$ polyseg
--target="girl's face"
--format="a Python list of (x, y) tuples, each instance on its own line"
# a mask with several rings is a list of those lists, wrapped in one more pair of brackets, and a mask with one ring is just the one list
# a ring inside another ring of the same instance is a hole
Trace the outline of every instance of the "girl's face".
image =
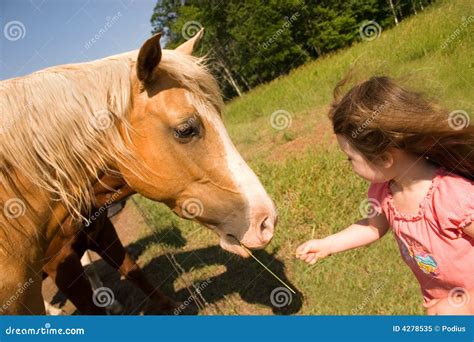
[(355, 149), (348, 139), (341, 135), (337, 134), (336, 136), (339, 144), (344, 153), (346, 154), (354, 172), (361, 177), (372, 183), (380, 183), (388, 181), (392, 178), (389, 174), (389, 170), (392, 162), (385, 163), (385, 162), (376, 164), (367, 160), (359, 151)]

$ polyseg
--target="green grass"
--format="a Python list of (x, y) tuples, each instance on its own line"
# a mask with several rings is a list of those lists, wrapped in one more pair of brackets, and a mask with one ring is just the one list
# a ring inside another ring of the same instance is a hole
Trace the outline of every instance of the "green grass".
[[(303, 66), (286, 76), (261, 86), (228, 104), (224, 114), (226, 125), (237, 147), (259, 177), (278, 207), (280, 220), (274, 240), (266, 250), (256, 253), (261, 258), (303, 294), (304, 300), (289, 311), (272, 309), (269, 299), (271, 290), (279, 285), (251, 260), (241, 260), (213, 247), (218, 240), (210, 232), (194, 223), (179, 219), (162, 206), (138, 197), (137, 202), (146, 215), (152, 231), (141, 232), (144, 237), (154, 233), (169, 236), (161, 242), (147, 245), (141, 257), (145, 264), (165, 251), (179, 256), (186, 276), (174, 280), (173, 289), (183, 295), (184, 278), (191, 282), (212, 278), (212, 286), (203, 291), (203, 295), (210, 304), (201, 314), (262, 314), (281, 313), (316, 314), (423, 314), (422, 300), (416, 280), (401, 259), (393, 237), (389, 234), (380, 241), (370, 246), (332, 256), (310, 267), (294, 259), (294, 250), (302, 242), (313, 237), (322, 237), (339, 230), (360, 218), (358, 205), (366, 196), (367, 184), (352, 173), (334, 141), (326, 115), (334, 85), (352, 66), (361, 78), (381, 74), (405, 78), (412, 87), (425, 91), (448, 108), (464, 110), (472, 114), (474, 106), (471, 102), (474, 82), (473, 23), (469, 24), (444, 50), (440, 47), (461, 24), (463, 19), (474, 13), (474, 4), (468, 0), (455, 1), (441, 1), (416, 16), (402, 22), (398, 27), (383, 32), (379, 38), (371, 42), (362, 42)], [(288, 110), (292, 116), (292, 125), (284, 131), (276, 131), (270, 124), (270, 114), (279, 109)]]

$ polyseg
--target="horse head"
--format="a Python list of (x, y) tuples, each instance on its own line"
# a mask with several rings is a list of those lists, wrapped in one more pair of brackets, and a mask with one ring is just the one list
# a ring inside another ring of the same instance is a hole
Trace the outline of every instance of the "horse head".
[(126, 142), (139, 162), (121, 163), (120, 171), (128, 185), (136, 191), (153, 200), (163, 202), (181, 217), (198, 221), (219, 235), (221, 247), (244, 257), (249, 256), (236, 240), (251, 248), (264, 248), (272, 239), (277, 218), (275, 207), (259, 180), (237, 151), (226, 130), (221, 116), (222, 100), (217, 83), (207, 70), (202, 60), (190, 55), (195, 45), (202, 35), (202, 31), (175, 50), (161, 50), (159, 34), (147, 40), (140, 49), (133, 67), (131, 103)]

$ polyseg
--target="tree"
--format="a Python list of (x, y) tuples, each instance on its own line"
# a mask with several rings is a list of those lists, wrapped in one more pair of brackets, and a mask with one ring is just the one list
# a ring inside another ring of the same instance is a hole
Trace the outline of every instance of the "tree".
[(360, 39), (359, 28), (364, 21), (374, 21), (381, 27), (386, 28), (398, 23), (407, 14), (416, 13), (417, 8), (421, 10), (432, 1), (428, 0), (266, 0), (262, 1), (214, 0), (159, 0), (155, 7), (151, 20), (154, 33), (162, 30), (168, 48), (174, 48), (189, 38), (189, 31), (197, 32), (200, 26), (205, 27), (206, 33), (203, 40), (200, 53), (208, 56), (212, 70), (220, 84), (224, 95), (228, 98), (239, 95), (261, 83), (269, 81), (286, 73), (309, 60), (334, 50), (347, 46)]

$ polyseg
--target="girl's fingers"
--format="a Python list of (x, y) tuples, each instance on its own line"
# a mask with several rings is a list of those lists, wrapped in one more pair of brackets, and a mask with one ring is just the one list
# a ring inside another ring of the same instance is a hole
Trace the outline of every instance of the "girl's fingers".
[(314, 253), (308, 253), (304, 260), (305, 262), (309, 262), (315, 255)]
[(312, 265), (316, 263), (319, 259), (324, 258), (327, 254), (322, 251), (318, 250), (317, 245), (318, 244), (313, 243), (313, 244), (310, 242), (315, 242), (315, 240), (310, 240), (300, 245), (296, 250), (296, 257), (305, 262)]
[(310, 252), (314, 252), (314, 250), (318, 248), (318, 240), (309, 240), (302, 244), (296, 249), (296, 253), (299, 254), (306, 254)]
[(311, 261), (319, 259), (319, 258), (316, 253), (310, 253), (310, 255), (307, 259), (306, 261), (307, 263), (311, 263)]
[(321, 252), (317, 252), (319, 253), (312, 253), (312, 257), (307, 261), (310, 265), (314, 265), (317, 261), (325, 257), (325, 255)]
[(317, 253), (311, 253), (311, 257), (306, 261), (308, 264), (312, 263), (312, 261), (314, 261), (313, 263), (314, 265), (314, 262), (318, 261), (321, 258), (319, 258)]
[(304, 243), (298, 247), (296, 251), (296, 253), (301, 255), (304, 254), (308, 253), (309, 249), (309, 245), (308, 243)]
[(296, 257), (302, 260), (306, 258), (308, 254), (306, 253), (297, 253)]

